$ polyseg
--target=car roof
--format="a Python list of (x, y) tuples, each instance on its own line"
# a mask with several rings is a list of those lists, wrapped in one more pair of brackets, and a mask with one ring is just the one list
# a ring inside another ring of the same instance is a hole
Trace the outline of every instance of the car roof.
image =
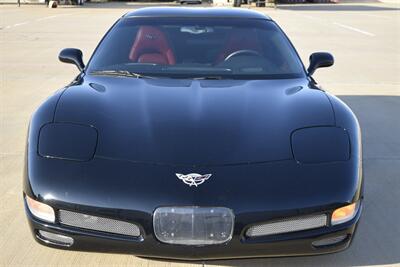
[(262, 19), (271, 20), (271, 18), (262, 13), (255, 11), (247, 9), (237, 8), (197, 8), (175, 7), (149, 7), (147, 8), (141, 8), (127, 13), (124, 17), (194, 17), (217, 18), (235, 18), (258, 19)]

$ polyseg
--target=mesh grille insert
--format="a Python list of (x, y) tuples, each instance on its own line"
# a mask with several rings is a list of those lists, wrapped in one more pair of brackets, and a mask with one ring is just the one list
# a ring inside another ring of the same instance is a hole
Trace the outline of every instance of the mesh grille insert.
[(59, 210), (59, 220), (61, 224), (80, 228), (111, 233), (124, 235), (137, 237), (140, 236), (140, 230), (138, 226), (134, 224), (122, 221), (101, 217), (89, 215), (63, 210)]
[(246, 233), (247, 236), (252, 237), (279, 234), (292, 232), (313, 229), (325, 226), (327, 225), (327, 214), (319, 214), (321, 215), (316, 215), (294, 218), (284, 219), (268, 223), (253, 226), (248, 229)]

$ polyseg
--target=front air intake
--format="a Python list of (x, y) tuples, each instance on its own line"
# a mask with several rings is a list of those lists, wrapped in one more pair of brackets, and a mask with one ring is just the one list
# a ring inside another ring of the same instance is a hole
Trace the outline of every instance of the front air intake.
[(271, 235), (287, 233), (318, 228), (323, 227), (327, 225), (327, 215), (323, 214), (318, 215), (314, 215), (302, 217), (292, 218), (283, 219), (267, 223), (251, 226), (246, 232), (247, 237), (254, 237)]
[(103, 217), (94, 216), (80, 213), (63, 210), (59, 210), (59, 222), (64, 225), (85, 229), (109, 233), (129, 236), (136, 237), (140, 237), (140, 230), (138, 226), (134, 224), (123, 221), (116, 220)]

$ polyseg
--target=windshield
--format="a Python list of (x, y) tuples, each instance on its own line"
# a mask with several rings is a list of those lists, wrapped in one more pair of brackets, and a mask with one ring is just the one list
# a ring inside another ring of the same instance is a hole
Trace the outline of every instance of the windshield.
[(299, 58), (285, 36), (273, 21), (258, 19), (185, 18), (122, 18), (105, 37), (95, 52), (89, 64), (87, 71), (93, 74), (109, 74), (113, 72), (118, 74), (131, 73), (131, 77), (155, 77), (213, 79), (283, 79), (304, 77), (304, 71)]

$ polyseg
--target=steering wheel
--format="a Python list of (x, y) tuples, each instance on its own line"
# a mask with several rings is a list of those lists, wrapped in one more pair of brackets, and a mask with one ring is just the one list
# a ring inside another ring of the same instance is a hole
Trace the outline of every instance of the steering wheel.
[(258, 52), (254, 50), (239, 50), (234, 52), (233, 52), (227, 56), (224, 60), (225, 61), (227, 61), (232, 58), (239, 55), (247, 55), (260, 56), (262, 55)]

